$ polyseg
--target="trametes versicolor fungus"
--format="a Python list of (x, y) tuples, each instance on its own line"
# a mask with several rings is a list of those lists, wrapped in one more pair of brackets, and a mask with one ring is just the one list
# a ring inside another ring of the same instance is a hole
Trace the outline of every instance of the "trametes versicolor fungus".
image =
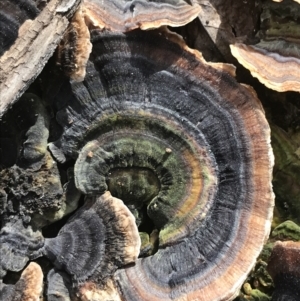
[(79, 81), (83, 81), (86, 73), (86, 66), (92, 47), (90, 40), (90, 34), (88, 28), (85, 23), (85, 14), (80, 7), (76, 12), (73, 17), (71, 21), (63, 38), (58, 46), (57, 53), (57, 64), (61, 66), (67, 76), (74, 80)]
[(139, 28), (143, 30), (157, 28), (164, 25), (175, 26), (182, 26), (188, 23), (197, 17), (201, 9), (198, 4), (191, 5), (182, 0), (146, 2), (141, 0), (127, 1), (121, 0), (113, 1), (85, 0), (75, 14), (58, 48), (58, 63), (70, 78), (77, 81), (84, 81), (86, 65), (91, 50), (90, 35), (88, 28), (95, 28), (106, 29), (112, 31), (124, 32)]
[(42, 294), (43, 288), (43, 273), (41, 267), (37, 263), (31, 262), (25, 269), (22, 273), (20, 278), (15, 285), (5, 285), (0, 292), (1, 300), (10, 301), (20, 300), (21, 301), (39, 301)]
[(6, 222), (3, 221), (3, 223), (0, 234), (0, 252), (1, 256), (0, 261), (0, 278), (2, 278), (6, 275), (7, 271), (11, 271), (16, 272), (21, 271), (26, 265), (29, 259), (34, 259), (39, 256), (39, 250), (43, 245), (44, 239), (40, 231), (35, 230), (30, 226), (25, 227), (20, 219), (16, 219)]
[[(75, 181), (78, 188), (88, 196), (88, 204), (100, 194), (104, 198), (111, 192), (113, 196), (122, 199), (136, 218), (142, 237), (157, 232), (156, 246), (150, 256), (137, 259), (134, 265), (116, 269), (120, 264), (113, 267), (106, 282), (107, 294), (123, 300), (232, 300), (252, 267), (269, 232), (273, 206), (271, 175), (273, 157), (270, 145), (270, 131), (260, 104), (253, 91), (241, 85), (227, 72), (210, 66), (194, 53), (185, 50), (165, 31), (134, 31), (126, 34), (103, 32), (94, 29), (91, 33), (93, 47), (84, 83), (67, 83), (55, 97), (61, 108), (57, 114), (57, 120), (64, 130), (61, 138), (50, 145), (54, 156), (58, 156), (61, 161), (70, 158), (77, 159), (75, 166)], [(94, 229), (93, 222), (101, 224), (101, 219), (90, 218), (83, 207), (61, 231), (57, 238), (46, 240), (45, 248), (47, 256), (73, 276), (74, 282), (89, 279), (79, 288), (84, 300), (88, 300), (88, 296), (104, 296), (105, 285), (97, 292), (97, 281), (101, 280), (101, 268), (96, 264), (90, 264), (100, 259), (102, 253), (93, 254), (83, 269), (79, 269), (66, 246), (84, 233), (84, 244), (74, 244), (74, 254), (91, 247), (92, 237), (103, 240)], [(110, 248), (111, 240), (96, 248)], [(96, 218), (103, 209), (93, 213)]]
[(51, 260), (58, 269), (62, 269), (72, 276), (74, 283), (82, 283), (88, 280), (92, 280), (96, 282), (100, 285), (104, 285), (107, 279), (114, 273), (116, 269), (136, 260), (138, 256), (140, 247), (140, 240), (134, 217), (122, 201), (111, 196), (108, 191), (99, 197), (87, 197), (84, 206), (79, 209), (63, 227), (55, 238), (49, 238), (45, 239), (45, 244), (43, 248), (43, 253)]
[(101, 29), (105, 28), (111, 31), (125, 32), (140, 28), (144, 30), (157, 28), (166, 25), (174, 27), (175, 26), (182, 26), (190, 22), (197, 17), (201, 9), (199, 5), (195, 3), (190, 4), (186, 1), (180, 0), (169, 0), (151, 1), (135, 0), (131, 1), (121, 0), (104, 1), (96, 0), (85, 0), (83, 4), (83, 8), (86, 14), (86, 21), (89, 26), (97, 27)]
[[(201, 55), (185, 46), (180, 38), (163, 30), (145, 31), (137, 30), (123, 34), (117, 31), (126, 32), (135, 28), (148, 29), (166, 25), (179, 26), (187, 23), (198, 15), (199, 5), (188, 5), (183, 1), (164, 1), (156, 2), (132, 1), (129, 5), (120, 1), (86, 1), (78, 20), (79, 30), (73, 24), (59, 53), (63, 67), (70, 67), (70, 78), (76, 68), (76, 55), (68, 61), (69, 42), (72, 47), (72, 37), (81, 38), (88, 41), (88, 33), (82, 28), (84, 19), (91, 32), (92, 52), (88, 62), (85, 80), (81, 83), (68, 80), (53, 92), (54, 105), (58, 111), (56, 117), (63, 130), (61, 137), (48, 145), (54, 157), (62, 163), (71, 158), (75, 161), (75, 180), (77, 188), (87, 195), (84, 204), (66, 223), (55, 238), (47, 238), (40, 251), (51, 260), (57, 269), (62, 269), (71, 276), (72, 285), (77, 289), (76, 296), (80, 301), (91, 300), (169, 300), (192, 301), (233, 300), (253, 265), (269, 232), (273, 206), (271, 179), (273, 157), (270, 145), (270, 131), (259, 101), (249, 87), (239, 85), (232, 76), (233, 68), (223, 64), (207, 64)], [(52, 283), (63, 283), (62, 275), (50, 272), (48, 297), (53, 296)], [(68, 300), (68, 287), (61, 286), (62, 296)], [(87, 51), (82, 57), (83, 66), (88, 55)], [(141, 246), (140, 238), (147, 243)], [(87, 41), (85, 50), (90, 47)]]
[(256, 77), (259, 81), (269, 88), (279, 92), (290, 91), (300, 92), (300, 78), (299, 74), (300, 60), (300, 50), (299, 46), (300, 38), (300, 29), (298, 21), (300, 14), (300, 8), (299, 4), (291, 1), (285, 1), (281, 3), (267, 2), (262, 3), (262, 11), (260, 19), (260, 30), (257, 35), (260, 39), (259, 43), (255, 45), (247, 45), (239, 43), (230, 46), (233, 56), (246, 68), (251, 72), (252, 76)]
[(296, 57), (285, 57), (275, 52), (271, 52), (253, 45), (247, 45), (238, 43), (230, 46), (233, 57), (236, 57), (240, 64), (241, 64), (251, 72), (252, 76), (256, 77), (262, 83), (269, 88), (279, 92), (292, 91), (300, 92), (300, 77), (299, 75), (300, 59)]

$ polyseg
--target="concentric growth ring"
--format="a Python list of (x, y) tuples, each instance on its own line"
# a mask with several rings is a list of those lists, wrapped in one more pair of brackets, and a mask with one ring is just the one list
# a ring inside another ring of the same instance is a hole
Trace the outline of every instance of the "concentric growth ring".
[(77, 160), (75, 166), (76, 185), (85, 194), (101, 194), (109, 190), (124, 202), (135, 216), (139, 226), (152, 219), (154, 230), (159, 231), (158, 246), (150, 256), (138, 259), (133, 266), (121, 268), (112, 276), (122, 300), (199, 300), (232, 300), (252, 267), (269, 232), (272, 213), (273, 197), (271, 186), (271, 174), (273, 158), (270, 146), (270, 131), (259, 101), (250, 89), (237, 83), (235, 79), (225, 71), (213, 68), (198, 56), (183, 49), (168, 36), (160, 31), (143, 32), (138, 30), (127, 34), (115, 34), (96, 31), (92, 32), (93, 49), (84, 82), (67, 84), (57, 95), (59, 110), (56, 117), (64, 129), (61, 138), (50, 147), (59, 158), (72, 157)]

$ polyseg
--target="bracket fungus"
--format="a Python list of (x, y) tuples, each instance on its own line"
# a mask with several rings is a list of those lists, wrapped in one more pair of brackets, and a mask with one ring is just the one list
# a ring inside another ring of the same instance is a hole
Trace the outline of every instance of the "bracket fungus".
[(251, 72), (252, 76), (258, 78), (258, 80), (269, 88), (279, 92), (292, 91), (300, 92), (300, 78), (299, 74), (300, 62), (299, 58), (290, 56), (286, 57), (275, 52), (271, 52), (262, 48), (257, 47), (254, 45), (247, 45), (238, 43), (230, 46), (232, 54), (239, 62), (241, 64)]
[[(115, 266), (109, 276), (122, 300), (203, 300), (232, 300), (252, 267), (270, 230), (273, 207), (273, 196), (271, 184), (273, 157), (270, 145), (270, 130), (260, 103), (253, 92), (248, 87), (238, 84), (225, 68), (215, 68), (205, 62), (197, 52), (186, 49), (167, 33), (160, 30), (146, 31), (136, 30), (125, 34), (92, 30), (91, 35), (93, 47), (83, 83), (67, 82), (54, 97), (58, 105), (57, 120), (63, 130), (62, 137), (49, 145), (59, 160), (76, 159), (75, 170), (75, 183), (79, 190), (88, 195), (87, 202), (62, 229), (57, 238), (46, 239), (45, 254), (73, 276), (73, 280), (81, 282), (88, 278), (94, 280), (100, 277), (103, 244), (94, 247), (100, 251), (87, 259), (84, 255), (77, 261), (79, 254), (89, 248), (93, 237), (102, 240), (100, 233), (95, 232), (94, 222), (100, 227), (103, 209), (92, 209), (98, 203), (97, 194), (104, 198), (111, 192), (113, 196), (122, 199), (139, 221), (139, 232), (146, 233), (157, 232), (157, 246), (150, 256), (137, 259), (133, 266)], [(103, 200), (104, 216), (108, 215), (109, 209)], [(86, 243), (78, 244), (80, 236)], [(92, 206), (91, 200), (96, 200)]]
[(262, 4), (262, 10), (260, 18), (260, 28), (256, 38), (260, 38), (260, 42), (254, 45), (247, 45), (239, 43), (230, 46), (232, 54), (241, 64), (251, 72), (251, 74), (267, 87), (279, 92), (290, 91), (300, 92), (300, 77), (299, 73), (300, 63), (300, 53), (299, 49), (300, 37), (300, 27), (299, 22), (300, 12), (300, 8), (299, 4), (292, 1), (285, 1), (282, 3), (277, 3), (265, 0)]
[(58, 47), (58, 58), (58, 62), (57, 62), (69, 77), (74, 80), (79, 81), (83, 81), (85, 75), (86, 69), (86, 65), (91, 51), (92, 45), (90, 42), (90, 34), (84, 20), (84, 14), (81, 8), (79, 8), (74, 15)]
[[(253, 89), (234, 80), (234, 66), (221, 63), (207, 63), (200, 53), (187, 47), (181, 37), (167, 30), (165, 26), (182, 26), (197, 17), (202, 8), (193, 1), (175, 0), (133, 1), (117, 0), (107, 1), (85, 0), (70, 21), (80, 0), (49, 0), (34, 21), (27, 22), (14, 46), (0, 58), (2, 74), (0, 87), (6, 87), (2, 95), (1, 114), (20, 96), (41, 70), (58, 44), (55, 67), (55, 58), (49, 62), (43, 75), (20, 100), (20, 107), (29, 103), (28, 109), (33, 108), (29, 127), (23, 129), (4, 150), (17, 149), (4, 164), (0, 186), (1, 240), (5, 256), (1, 261), (0, 281), (6, 292), (11, 294), (14, 288), (5, 285), (5, 272), (21, 271), (28, 261), (43, 255), (56, 267), (48, 273), (47, 300), (96, 300), (159, 301), (163, 300), (192, 301), (226, 301), (233, 300), (253, 266), (269, 233), (274, 203), (271, 181), (273, 155), (270, 144), (270, 130), (262, 107)], [(85, 195), (84, 203), (61, 228), (56, 236), (47, 237), (47, 229), (42, 228), (77, 208), (81, 192)], [(67, 182), (62, 179), (67, 170), (74, 170), (74, 177)], [(41, 293), (41, 271), (37, 271), (37, 295)], [(17, 133), (16, 129), (8, 129), (0, 138), (10, 142), (8, 133)], [(16, 105), (3, 116), (12, 119)], [(23, 272), (21, 280), (25, 277), (29, 267), (35, 267), (36, 263), (31, 263)], [(17, 123), (26, 119), (17, 115)], [(41, 45), (39, 51), (35, 54), (36, 45)], [(56, 113), (56, 122), (52, 118), (51, 113)], [(28, 59), (31, 55), (32, 63), (29, 68)]]
[(43, 253), (51, 260), (58, 269), (63, 269), (71, 275), (75, 284), (81, 284), (88, 280), (92, 280), (103, 286), (112, 275), (116, 269), (122, 266), (135, 261), (138, 255), (140, 247), (140, 240), (134, 218), (122, 201), (111, 196), (109, 191), (99, 197), (90, 197), (86, 198), (84, 206), (79, 209), (63, 227), (55, 238), (46, 238), (43, 249)]
[(2, 227), (0, 234), (0, 255), (0, 278), (4, 277), (7, 271), (12, 271), (16, 272), (20, 271), (24, 268), (28, 261), (36, 258), (40, 256), (40, 252), (39, 251), (44, 244), (44, 239), (40, 231), (34, 231), (31, 226), (25, 227), (20, 219), (14, 219), (14, 220), (6, 222)]
[(193, 2), (190, 4), (183, 0), (165, 0), (151, 1), (135, 0), (131, 1), (123, 0), (112, 0), (108, 1), (92, 0), (85, 0), (83, 4), (87, 22), (90, 26), (120, 32), (125, 32), (140, 28), (144, 30), (156, 28), (166, 25), (174, 27), (177, 26), (182, 26), (188, 23), (197, 17), (202, 8), (199, 5)]
[(0, 294), (1, 300), (10, 301), (39, 301), (42, 294), (43, 288), (43, 273), (41, 268), (36, 262), (31, 262), (22, 273), (20, 278), (15, 285), (6, 285), (2, 287)]

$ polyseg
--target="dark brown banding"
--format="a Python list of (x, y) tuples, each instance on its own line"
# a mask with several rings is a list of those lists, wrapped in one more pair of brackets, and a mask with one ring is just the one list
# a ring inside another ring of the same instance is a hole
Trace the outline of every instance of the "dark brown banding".
[(62, 269), (72, 276), (74, 283), (78, 285), (88, 280), (96, 282), (101, 286), (105, 285), (107, 281), (118, 268), (135, 261), (138, 256), (140, 245), (140, 240), (134, 218), (122, 201), (111, 196), (109, 192), (107, 192), (99, 197), (91, 197), (87, 198), (83, 207), (81, 207), (63, 227), (55, 238), (51, 238), (45, 239), (45, 245), (42, 252), (51, 260), (58, 269)]
[(6, 221), (2, 216), (2, 226), (0, 234), (0, 278), (2, 279), (5, 275), (7, 271), (19, 272), (24, 268), (30, 259), (34, 259), (40, 255), (39, 250), (43, 247), (44, 243), (44, 239), (42, 235), (41, 231), (34, 229), (30, 226), (23, 223), (21, 219), (16, 217), (14, 218), (10, 217), (10, 221)]
[[(110, 184), (110, 175), (116, 175), (126, 189), (118, 190), (125, 204), (130, 199), (128, 207), (140, 216), (143, 224), (143, 213), (152, 220), (153, 226), (148, 232), (159, 231), (159, 237), (154, 255), (138, 259), (135, 265), (117, 270), (114, 278), (123, 300), (138, 301), (184, 300), (192, 301), (232, 300), (253, 266), (269, 232), (273, 208), (273, 198), (271, 179), (273, 156), (270, 144), (270, 130), (260, 103), (253, 90), (237, 83), (226, 68), (213, 68), (198, 55), (189, 51), (164, 31), (135, 31), (125, 34), (115, 34), (95, 30), (91, 32), (93, 49), (87, 68), (87, 75), (83, 83), (67, 83), (55, 97), (60, 109), (57, 114), (57, 119), (64, 131), (60, 139), (51, 145), (66, 158), (76, 158), (75, 171), (76, 186), (87, 194), (103, 193)], [(160, 182), (158, 195), (148, 203), (133, 202), (130, 198), (133, 175), (137, 168), (143, 176), (134, 185), (152, 193), (151, 184)], [(165, 190), (161, 196), (162, 186)], [(130, 180), (125, 181), (127, 175)]]

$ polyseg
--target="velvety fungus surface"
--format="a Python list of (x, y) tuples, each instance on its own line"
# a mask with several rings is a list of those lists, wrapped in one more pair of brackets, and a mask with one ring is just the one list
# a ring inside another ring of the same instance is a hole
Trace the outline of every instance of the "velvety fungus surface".
[[(109, 190), (116, 193), (115, 197), (121, 198), (139, 222), (140, 236), (145, 238), (145, 232), (153, 238), (153, 231), (157, 231), (156, 246), (149, 256), (139, 258), (134, 265), (118, 269), (113, 276), (114, 285), (123, 300), (232, 300), (254, 263), (269, 232), (273, 205), (273, 195), (270, 183), (273, 157), (270, 146), (270, 131), (260, 104), (252, 90), (239, 84), (228, 72), (205, 63), (201, 56), (187, 51), (164, 31), (143, 32), (139, 30), (124, 34), (95, 31), (91, 33), (93, 48), (84, 82), (67, 84), (55, 98), (61, 108), (57, 114), (57, 119), (63, 129), (62, 137), (49, 146), (59, 154), (59, 160), (76, 159), (75, 170), (75, 183), (79, 190), (88, 195), (97, 195)], [(149, 228), (141, 227), (148, 222)]]

